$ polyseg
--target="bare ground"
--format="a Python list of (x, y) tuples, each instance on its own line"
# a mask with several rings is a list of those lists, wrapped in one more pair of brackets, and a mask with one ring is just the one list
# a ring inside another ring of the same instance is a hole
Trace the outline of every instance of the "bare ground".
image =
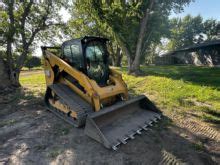
[(88, 164), (120, 164), (170, 164), (218, 164), (220, 161), (220, 141), (219, 129), (197, 121), (190, 117), (181, 118), (177, 115), (171, 115), (164, 113), (164, 117), (162, 121), (156, 125), (152, 127), (152, 130), (145, 132), (141, 135), (135, 137), (135, 140), (130, 140), (126, 145), (122, 145), (118, 151), (114, 151), (106, 149), (100, 144), (84, 135), (83, 128), (80, 129), (74, 128), (49, 112), (44, 106), (43, 99), (38, 97), (26, 98), (21, 97), (9, 102), (0, 103), (0, 164)]

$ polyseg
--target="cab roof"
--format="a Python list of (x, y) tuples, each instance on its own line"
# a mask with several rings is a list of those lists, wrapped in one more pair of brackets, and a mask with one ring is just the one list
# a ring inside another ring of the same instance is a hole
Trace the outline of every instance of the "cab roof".
[(74, 43), (85, 43), (92, 40), (99, 40), (104, 42), (109, 41), (107, 38), (92, 36), (84, 36), (84, 37), (73, 39), (63, 42), (62, 46), (72, 45)]

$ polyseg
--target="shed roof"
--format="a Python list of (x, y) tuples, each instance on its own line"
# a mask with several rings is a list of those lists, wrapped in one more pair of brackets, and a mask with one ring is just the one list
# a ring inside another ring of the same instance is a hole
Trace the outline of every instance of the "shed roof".
[(191, 46), (186, 47), (178, 49), (178, 50), (171, 51), (162, 55), (163, 56), (172, 55), (179, 52), (191, 51), (198, 50), (198, 49), (206, 47), (219, 45), (220, 47), (220, 40), (211, 40), (213, 41), (208, 41), (201, 43), (195, 44)]

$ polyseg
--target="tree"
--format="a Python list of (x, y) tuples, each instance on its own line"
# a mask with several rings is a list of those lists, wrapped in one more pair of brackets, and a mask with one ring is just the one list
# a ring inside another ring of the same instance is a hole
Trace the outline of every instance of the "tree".
[[(92, 0), (88, 1), (84, 0), (82, 1), (75, 1), (79, 9), (85, 11), (90, 14), (91, 18), (103, 24), (104, 24), (111, 29), (114, 37), (115, 37), (123, 51), (126, 54), (128, 62), (128, 69), (130, 73), (139, 74), (140, 70), (141, 57), (145, 54), (146, 50), (152, 42), (153, 38), (151, 34), (155, 32), (157, 28), (167, 20), (171, 10), (175, 8), (176, 9), (181, 10), (184, 5), (190, 3), (192, 0), (185, 0), (181, 1), (175, 0), (164, 1), (160, 0), (142, 0), (138, 1), (134, 0), (107, 1), (103, 2), (104, 1)], [(153, 23), (157, 21), (157, 24)]]
[(41, 58), (34, 56), (29, 56), (26, 60), (24, 66), (29, 68), (29, 70), (34, 67), (38, 67), (41, 66)]
[(220, 22), (216, 20), (212, 19), (210, 19), (206, 20), (203, 24), (204, 28), (204, 32), (207, 38), (207, 40), (211, 40), (220, 39)]
[(121, 62), (122, 58), (123, 55), (120, 47), (119, 47), (116, 39), (112, 33), (111, 28), (110, 28), (103, 23), (92, 18), (90, 14), (85, 10), (81, 10), (80, 5), (82, 4), (79, 2), (74, 5), (71, 12), (72, 17), (68, 23), (68, 27), (64, 30), (67, 36), (68, 35), (72, 37), (70, 38), (74, 38), (81, 37), (86, 35), (95, 36), (99, 36), (104, 37), (109, 39), (108, 49), (110, 54), (110, 64), (114, 66), (121, 66)]
[(195, 17), (190, 16), (192, 15), (188, 15), (183, 18), (174, 18), (169, 21), (170, 31), (170, 41), (168, 44), (168, 49), (170, 50), (174, 50), (185, 46), (189, 46), (195, 43), (198, 43), (202, 41), (204, 36), (202, 35), (204, 30), (203, 27), (203, 18), (199, 15)]
[[(21, 2), (19, 2), (12, 0), (5, 0), (1, 8), (3, 9), (0, 13), (2, 19), (2, 23), (0, 26), (3, 33), (3, 42), (1, 42), (1, 45), (6, 47), (6, 56), (5, 60), (7, 73), (8, 77), (10, 83), (8, 85), (20, 86), (19, 79), (20, 70), (23, 66), (29, 52), (36, 38), (45, 37), (47, 36), (41, 34), (50, 28), (61, 25), (60, 18), (58, 12), (64, 4), (61, 0), (53, 1), (55, 2), (49, 1), (35, 4), (33, 0)], [(18, 54), (18, 58), (14, 58), (14, 54)]]
[(190, 15), (188, 15), (183, 18), (174, 18), (169, 21), (170, 36), (169, 37), (168, 50), (175, 50), (184, 47), (190, 46), (193, 44), (195, 44), (203, 42), (207, 40), (210, 40), (217, 39), (220, 32), (220, 24), (217, 20), (209, 19), (203, 22), (203, 18), (199, 15), (194, 17)]

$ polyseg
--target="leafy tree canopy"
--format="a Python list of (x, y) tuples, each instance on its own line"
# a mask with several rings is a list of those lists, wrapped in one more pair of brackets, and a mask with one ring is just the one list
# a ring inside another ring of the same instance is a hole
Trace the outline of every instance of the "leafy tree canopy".
[[(54, 1), (45, 1), (37, 3), (33, 0), (20, 2), (13, 0), (4, 0), (1, 4), (0, 16), (1, 20), (0, 29), (2, 39), (0, 43), (2, 47), (6, 47), (6, 56), (5, 60), (7, 69), (7, 73), (10, 80), (13, 85), (19, 85), (19, 76), (20, 70), (23, 66), (28, 54), (36, 43), (35, 41), (46, 40), (52, 36), (50, 34), (57, 35), (58, 31), (57, 28), (62, 24), (61, 20), (62, 20), (58, 13), (62, 7), (67, 7), (68, 3), (64, 1), (60, 0)], [(14, 58), (16, 54), (19, 58)]]
[[(76, 13), (84, 13), (83, 18), (77, 19), (77, 22), (85, 23), (88, 28), (94, 27), (98, 28), (98, 33), (111, 36), (115, 39), (122, 49), (124, 53), (127, 56), (129, 69), (134, 70), (134, 71), (139, 70), (140, 61), (141, 57), (145, 55), (147, 50), (151, 44), (160, 42), (161, 37), (167, 33), (167, 21), (171, 10), (179, 11), (183, 10), (183, 7), (191, 2), (191, 0), (166, 0), (168, 1), (160, 0), (122, 0), (118, 1), (108, 0), (103, 1), (93, 0), (75, 0)], [(78, 16), (77, 14), (74, 16)]]
[(169, 37), (170, 41), (167, 48), (169, 50), (174, 50), (182, 47), (189, 46), (193, 44), (203, 42), (203, 41), (217, 39), (220, 32), (220, 22), (212, 19), (209, 19), (204, 21), (202, 17), (199, 15), (194, 17), (190, 15), (188, 15), (183, 18), (174, 18), (169, 21), (170, 36)]

